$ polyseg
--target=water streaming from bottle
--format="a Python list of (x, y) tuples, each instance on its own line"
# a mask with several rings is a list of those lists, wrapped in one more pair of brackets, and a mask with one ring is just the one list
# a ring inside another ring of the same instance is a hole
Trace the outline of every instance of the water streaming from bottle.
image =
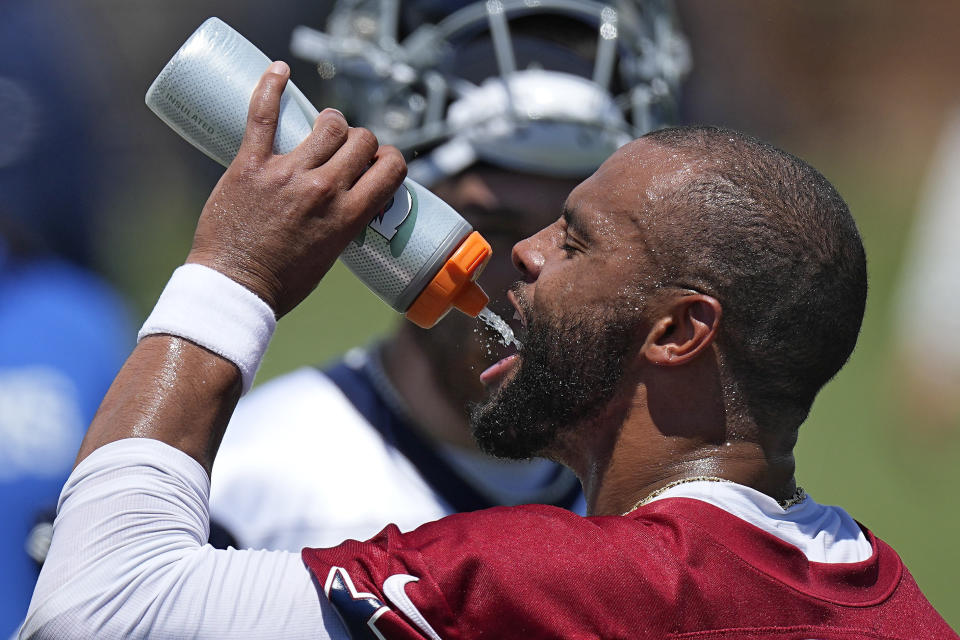
[(490, 328), (500, 334), (500, 342), (505, 346), (515, 345), (518, 348), (522, 347), (520, 341), (516, 338), (512, 329), (499, 315), (492, 311), (486, 306), (477, 316)]

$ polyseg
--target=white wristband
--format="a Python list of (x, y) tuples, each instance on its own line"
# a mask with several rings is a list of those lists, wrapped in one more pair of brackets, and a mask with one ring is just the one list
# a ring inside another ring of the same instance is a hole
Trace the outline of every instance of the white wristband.
[(149, 335), (167, 334), (185, 338), (233, 362), (242, 374), (243, 394), (249, 390), (276, 326), (276, 318), (270, 306), (248, 289), (215, 270), (198, 264), (182, 265), (175, 270), (151, 313), (138, 334), (138, 341)]

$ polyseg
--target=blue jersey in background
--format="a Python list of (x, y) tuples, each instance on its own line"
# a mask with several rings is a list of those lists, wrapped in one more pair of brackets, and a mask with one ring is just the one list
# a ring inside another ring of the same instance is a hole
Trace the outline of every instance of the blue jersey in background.
[[(132, 334), (123, 305), (105, 284), (81, 269), (55, 259), (36, 259), (26, 262), (5, 262), (0, 250), (0, 521), (0, 638), (5, 638), (16, 631), (26, 612), (39, 568), (26, 549), (29, 535), (39, 515), (54, 510), (60, 489), (68, 476), (85, 430), (112, 380), (132, 345)], [(42, 545), (42, 535), (33, 541)]]

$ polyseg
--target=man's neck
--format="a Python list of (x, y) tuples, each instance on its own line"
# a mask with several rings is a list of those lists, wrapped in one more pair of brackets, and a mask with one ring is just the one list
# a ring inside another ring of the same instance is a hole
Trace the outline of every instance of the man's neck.
[[(797, 432), (748, 437), (749, 429), (731, 429), (711, 411), (698, 412), (695, 407), (688, 407), (686, 411), (670, 412), (668, 419), (658, 415), (659, 423), (653, 418), (642, 391), (639, 395), (619, 403), (613, 402), (603, 416), (596, 417), (590, 425), (570, 431), (555, 457), (574, 469), (581, 480), (590, 515), (619, 515), (629, 511), (637, 504), (659, 489), (677, 481), (697, 477), (716, 477), (751, 487), (779, 501), (789, 499), (795, 492), (793, 447)], [(697, 429), (673, 422), (682, 412), (684, 420), (701, 420)]]
[(722, 445), (716, 448), (702, 447), (694, 449), (680, 445), (669, 448), (673, 451), (660, 459), (670, 461), (665, 464), (652, 466), (621, 456), (615, 457), (602, 475), (597, 488), (588, 492), (588, 507), (590, 515), (610, 515), (626, 513), (660, 489), (674, 483), (694, 478), (720, 478), (753, 488), (779, 501), (784, 501), (793, 496), (796, 489), (793, 473), (793, 456), (773, 460), (767, 457), (757, 444), (740, 441)]

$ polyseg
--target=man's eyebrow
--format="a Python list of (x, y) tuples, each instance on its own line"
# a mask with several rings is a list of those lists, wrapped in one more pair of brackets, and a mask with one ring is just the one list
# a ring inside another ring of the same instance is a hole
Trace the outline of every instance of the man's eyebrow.
[(579, 212), (578, 207), (570, 207), (565, 203), (562, 210), (562, 216), (568, 227), (580, 235), (586, 238), (589, 234), (582, 224), (582, 217)]

